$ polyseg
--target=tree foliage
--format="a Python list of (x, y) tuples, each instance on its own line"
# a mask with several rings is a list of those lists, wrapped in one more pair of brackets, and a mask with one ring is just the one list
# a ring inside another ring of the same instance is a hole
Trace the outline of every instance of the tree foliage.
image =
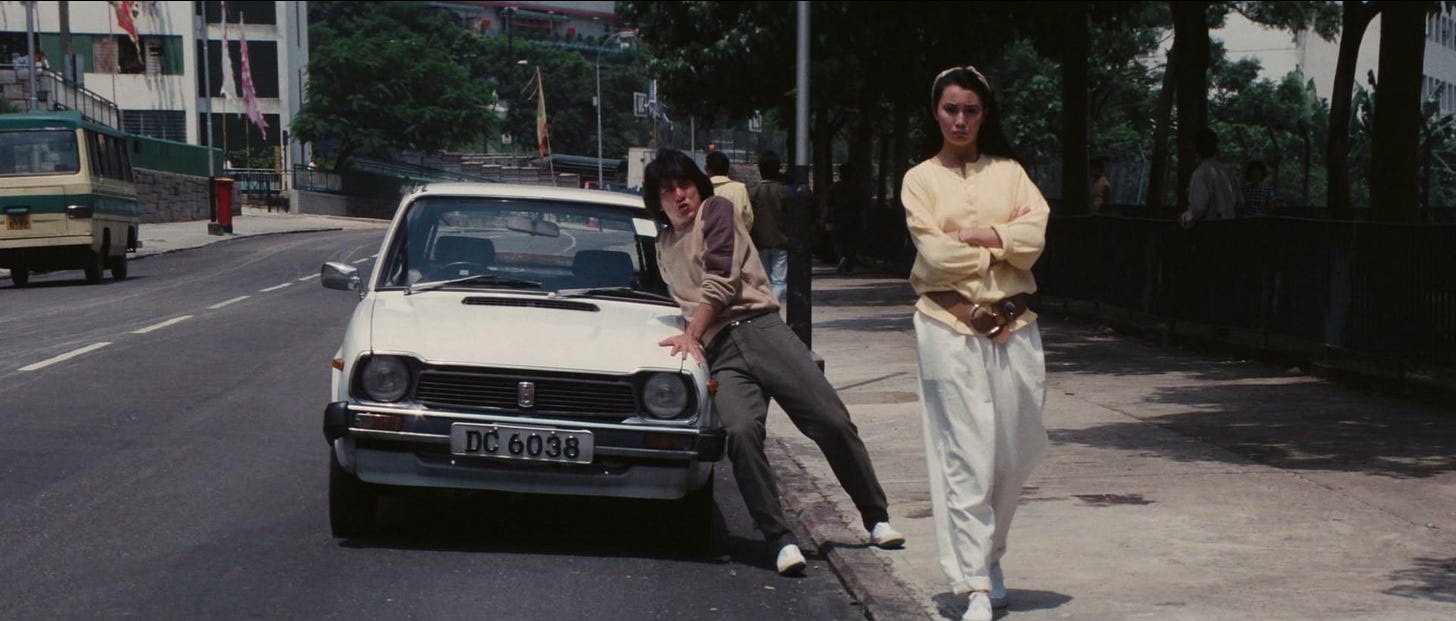
[(425, 9), (424, 3), (342, 2), (312, 2), (308, 4), (311, 42), (308, 83), (303, 104), (292, 125), (293, 135), (305, 141), (333, 144), (335, 167), (343, 168), (354, 153), (403, 149), (434, 150), (472, 143), (491, 128), (494, 117), (490, 111), (494, 100), (486, 86), (470, 79), (466, 70), (451, 53), (455, 43), (470, 33), (445, 15)]

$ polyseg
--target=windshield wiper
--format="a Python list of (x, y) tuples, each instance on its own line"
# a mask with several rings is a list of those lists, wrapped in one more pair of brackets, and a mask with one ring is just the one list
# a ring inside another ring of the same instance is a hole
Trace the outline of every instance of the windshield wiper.
[(677, 305), (677, 301), (672, 298), (658, 293), (625, 287), (600, 287), (596, 288), (566, 289), (557, 291), (554, 296), (563, 298), (578, 297), (620, 297), (658, 301)]
[(406, 289), (405, 295), (438, 289), (452, 285), (485, 282), (492, 286), (498, 287), (527, 289), (540, 287), (541, 283), (534, 281), (520, 279), (502, 278), (494, 274), (477, 274), (473, 275), (441, 281), (428, 282), (417, 286), (411, 286)]

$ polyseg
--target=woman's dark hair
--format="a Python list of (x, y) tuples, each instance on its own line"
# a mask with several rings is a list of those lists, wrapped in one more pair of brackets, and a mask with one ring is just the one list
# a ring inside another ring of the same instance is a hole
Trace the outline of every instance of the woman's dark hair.
[(944, 70), (933, 82), (930, 108), (932, 125), (936, 125), (935, 121), (938, 105), (946, 87), (952, 84), (975, 92), (980, 98), (985, 111), (985, 116), (976, 139), (979, 152), (1020, 161), (1001, 127), (1002, 113), (986, 77), (971, 65)]
[(659, 150), (655, 158), (644, 168), (643, 197), (645, 206), (653, 218), (663, 225), (670, 224), (660, 205), (660, 192), (665, 183), (676, 183), (683, 180), (691, 181), (696, 187), (703, 200), (714, 195), (712, 183), (689, 156), (678, 150), (665, 148)]

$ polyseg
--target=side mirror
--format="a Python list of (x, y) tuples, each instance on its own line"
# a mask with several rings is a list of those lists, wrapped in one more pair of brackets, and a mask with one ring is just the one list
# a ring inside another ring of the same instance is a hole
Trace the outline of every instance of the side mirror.
[(362, 291), (362, 283), (358, 268), (347, 264), (336, 262), (326, 262), (321, 268), (320, 275), (322, 284), (325, 288), (350, 291)]

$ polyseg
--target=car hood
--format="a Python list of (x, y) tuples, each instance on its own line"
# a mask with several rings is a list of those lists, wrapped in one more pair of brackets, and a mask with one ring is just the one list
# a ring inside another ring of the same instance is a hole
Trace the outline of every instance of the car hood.
[[(412, 355), (432, 364), (509, 367), (615, 373), (644, 368), (680, 368), (683, 362), (657, 343), (682, 331), (682, 319), (676, 307), (611, 300), (573, 298), (569, 300), (473, 292), (431, 291), (408, 295), (393, 293), (376, 296), (370, 320), (370, 347), (374, 352)], [(598, 310), (588, 310), (514, 305), (548, 302), (587, 305)]]

